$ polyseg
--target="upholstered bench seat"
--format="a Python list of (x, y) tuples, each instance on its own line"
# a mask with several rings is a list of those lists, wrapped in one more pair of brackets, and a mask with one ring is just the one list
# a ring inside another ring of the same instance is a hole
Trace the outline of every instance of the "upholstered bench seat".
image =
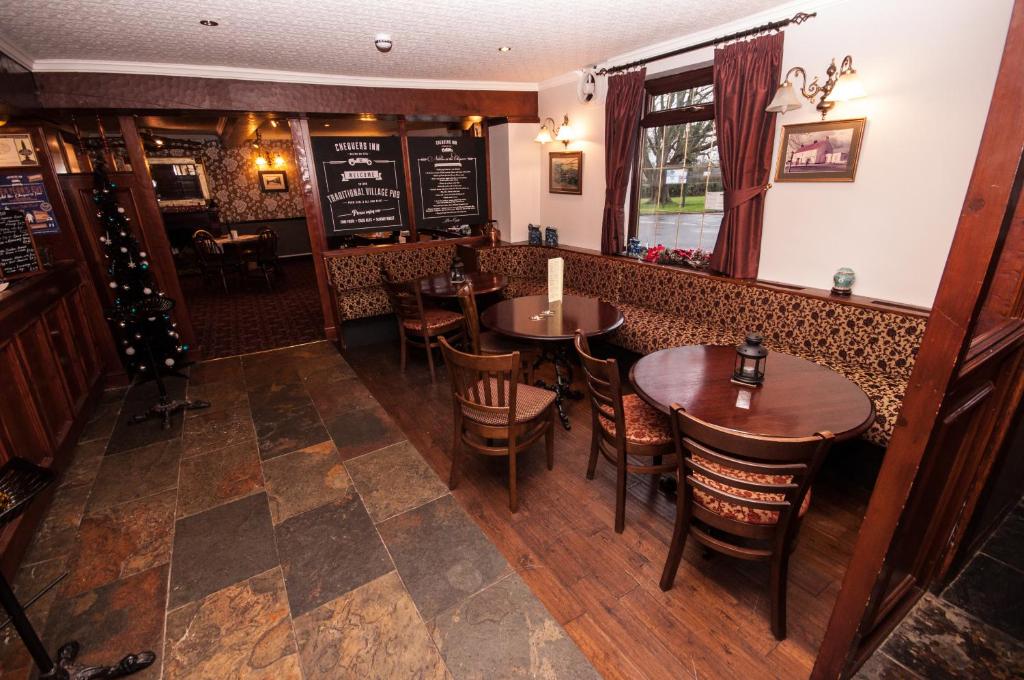
[[(748, 332), (760, 332), (768, 349), (799, 356), (835, 370), (858, 384), (873, 402), (877, 417), (863, 438), (885, 447), (894, 427), (927, 320), (919, 311), (862, 304), (758, 282), (741, 281), (568, 248), (551, 248), (515, 244), (477, 250), (479, 269), (507, 275), (510, 282), (504, 296), (517, 297), (547, 293), (547, 260), (555, 256), (565, 258), (565, 293), (596, 297), (616, 305), (624, 314), (624, 323), (608, 340), (642, 356), (669, 347), (696, 344), (735, 345)], [(359, 257), (325, 256), (341, 321), (388, 313), (387, 299), (376, 282), (382, 266), (407, 279), (445, 270), (455, 247), (441, 244), (429, 247), (380, 251)]]

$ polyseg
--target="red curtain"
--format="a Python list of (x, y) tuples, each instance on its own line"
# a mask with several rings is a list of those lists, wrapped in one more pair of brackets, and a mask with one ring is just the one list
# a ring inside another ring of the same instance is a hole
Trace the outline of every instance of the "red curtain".
[(738, 278), (756, 278), (758, 271), (764, 207), (764, 195), (769, 181), (776, 115), (765, 112), (780, 81), (784, 34), (779, 33), (737, 43), (716, 50), (714, 56), (714, 94), (715, 116), (724, 195), (724, 217), (710, 263), (711, 269)]
[(603, 214), (601, 248), (602, 254), (621, 254), (625, 249), (625, 221), (624, 204), (636, 156), (639, 123), (643, 112), (645, 92), (644, 85), (646, 69), (642, 69), (611, 76), (608, 81), (608, 90), (605, 107), (606, 194)]

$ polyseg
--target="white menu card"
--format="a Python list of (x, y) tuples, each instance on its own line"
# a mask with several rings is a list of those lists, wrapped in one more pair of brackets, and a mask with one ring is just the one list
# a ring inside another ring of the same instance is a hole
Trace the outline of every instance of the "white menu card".
[(548, 260), (548, 295), (549, 303), (561, 302), (563, 295), (564, 259), (560, 257), (556, 258), (552, 258)]

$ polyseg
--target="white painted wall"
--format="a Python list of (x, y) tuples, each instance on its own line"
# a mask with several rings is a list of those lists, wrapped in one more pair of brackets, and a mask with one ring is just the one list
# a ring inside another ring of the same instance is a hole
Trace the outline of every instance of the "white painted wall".
[[(783, 71), (798, 64), (821, 76), (831, 58), (851, 54), (869, 97), (838, 105), (828, 118), (868, 117), (856, 182), (776, 184), (767, 197), (759, 278), (821, 288), (831, 287), (831, 274), (842, 265), (857, 271), (856, 294), (928, 306), (932, 302), (954, 232), (979, 143), (1008, 26), (1012, 0), (812, 0), (788, 5), (690, 38), (703, 39), (805, 11), (818, 11), (817, 18), (786, 30)], [(561, 150), (561, 143), (545, 144), (541, 167), (540, 222), (558, 227), (562, 243), (599, 249), (604, 190), (604, 94), (587, 106), (576, 101), (575, 83), (555, 80), (540, 85), (539, 113), (559, 120), (567, 113), (580, 139), (568, 148), (584, 151), (584, 196), (551, 195), (547, 191), (547, 152)], [(708, 49), (650, 65), (648, 76), (712, 59)], [(779, 117), (778, 126), (818, 119), (812, 105)], [(651, 55), (665, 50), (662, 44), (639, 52)], [(617, 64), (636, 53), (609, 61)]]
[(541, 174), (541, 146), (532, 141), (537, 133), (537, 126), (533, 124), (511, 123), (488, 128), (492, 210), (493, 218), (498, 221), (503, 241), (522, 241), (527, 239), (527, 225), (540, 222), (540, 195), (538, 190)]

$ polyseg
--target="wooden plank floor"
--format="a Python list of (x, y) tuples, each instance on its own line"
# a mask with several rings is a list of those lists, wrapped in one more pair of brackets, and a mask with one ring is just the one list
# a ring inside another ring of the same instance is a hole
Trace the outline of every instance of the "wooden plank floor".
[[(845, 571), (880, 460), (880, 450), (857, 441), (834, 448), (823, 469), (790, 566), (788, 639), (780, 643), (769, 633), (767, 563), (751, 563), (720, 556), (705, 558), (693, 541), (688, 543), (674, 589), (664, 594), (657, 585), (671, 536), (674, 501), (658, 490), (648, 477), (630, 477), (625, 533), (613, 533), (614, 479), (612, 466), (601, 460), (595, 480), (584, 479), (591, 434), (589, 406), (579, 401), (570, 407), (573, 430), (556, 432), (556, 461), (554, 471), (545, 470), (542, 442), (521, 455), (519, 465), (520, 510), (513, 516), (507, 506), (507, 460), (466, 455), (460, 485), (452, 494), (496, 544), (551, 613), (562, 624), (599, 671), (607, 678), (807, 678)], [(449, 472), (452, 420), (450, 392), (441, 365), (437, 385), (430, 384), (423, 351), (410, 349), (410, 366), (403, 376), (398, 367), (398, 346), (397, 342), (349, 349), (345, 356), (374, 395), (444, 480)]]

